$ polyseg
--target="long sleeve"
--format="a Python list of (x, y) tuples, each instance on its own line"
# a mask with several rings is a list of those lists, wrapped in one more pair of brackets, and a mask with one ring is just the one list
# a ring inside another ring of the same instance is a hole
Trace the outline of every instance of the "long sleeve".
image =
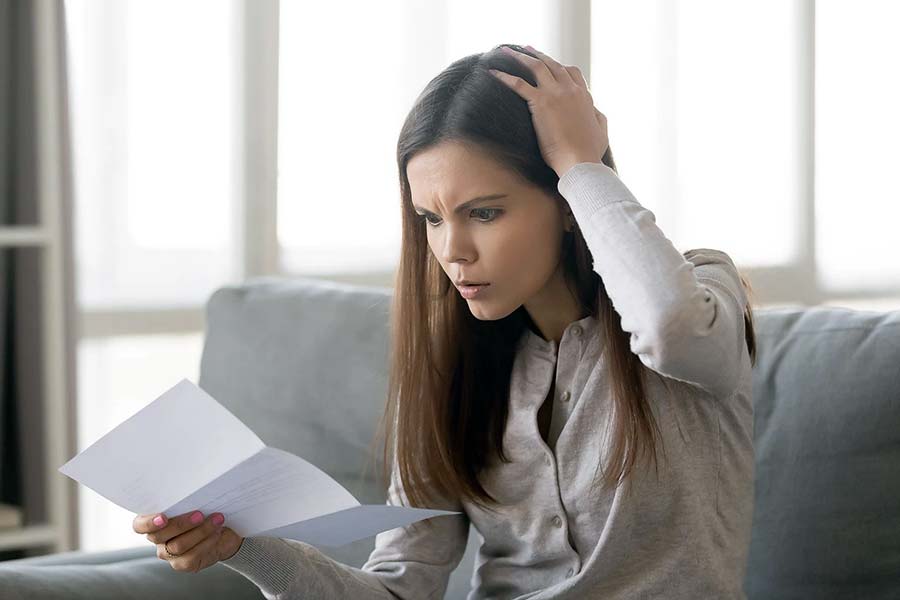
[(570, 206), (593, 257), (593, 268), (601, 277), (624, 330), (631, 334), (631, 349), (647, 367), (665, 376), (694, 384), (717, 397), (726, 398), (735, 392), (743, 368), (744, 325), (743, 314), (748, 300), (735, 265), (727, 254), (719, 250), (697, 249), (681, 254), (656, 224), (655, 215), (640, 204), (614, 171), (604, 164), (587, 162), (574, 165), (561, 176), (557, 187)]
[[(443, 598), (451, 574), (462, 558), (468, 539), (469, 519), (458, 501), (442, 500), (428, 507), (462, 512), (458, 515), (445, 515), (428, 519), (432, 527), (423, 522), (382, 532), (376, 536), (375, 547), (364, 565), (358, 568), (341, 563), (324, 554), (313, 546), (299, 541), (267, 537), (246, 537), (238, 552), (222, 563), (246, 577), (258, 586), (268, 600), (312, 599), (410, 599)], [(395, 463), (388, 491), (387, 504), (399, 506), (401, 494), (405, 505), (409, 506)]]

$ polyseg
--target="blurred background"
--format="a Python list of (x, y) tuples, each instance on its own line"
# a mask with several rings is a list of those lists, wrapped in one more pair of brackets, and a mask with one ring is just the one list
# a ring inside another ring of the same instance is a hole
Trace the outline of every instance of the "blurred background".
[[(490, 0), (392, 0), (335, 3), (259, 0), (0, 0), (0, 458), (0, 560), (69, 549), (103, 550), (148, 544), (130, 529), (133, 515), (56, 472), (59, 466), (182, 378), (198, 381), (206, 299), (219, 287), (259, 275), (305, 276), (391, 287), (401, 238), (395, 145), (403, 119), (424, 85), (454, 60), (504, 43), (529, 44), (586, 74), (596, 106), (605, 114), (620, 176), (677, 248), (711, 247), (726, 251), (753, 285), (755, 307), (827, 305), (879, 310), (900, 309), (900, 184), (895, 177), (900, 135), (900, 80), (895, 76), (900, 4), (886, 0)], [(178, 451), (161, 448), (163, 460)]]

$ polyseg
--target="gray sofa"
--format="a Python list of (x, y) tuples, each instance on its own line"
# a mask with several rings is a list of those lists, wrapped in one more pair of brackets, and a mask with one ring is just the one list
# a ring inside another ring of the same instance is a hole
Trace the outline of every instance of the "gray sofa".
[[(745, 587), (749, 599), (824, 598), (900, 599), (900, 311), (880, 312), (820, 307), (757, 310), (758, 362), (754, 370), (756, 466), (755, 513)], [(272, 445), (302, 456), (335, 477), (363, 503), (382, 503), (386, 497), (366, 456), (383, 406), (387, 383), (389, 289), (345, 285), (318, 280), (265, 277), (218, 289), (208, 301), (206, 334), (199, 384)], [(155, 557), (153, 546), (136, 534), (134, 549), (100, 553), (74, 552), (0, 563), (0, 599), (38, 599), (261, 598), (257, 589), (245, 579), (219, 564), (196, 574), (177, 573)], [(464, 558), (452, 577), (446, 598), (465, 598), (478, 541), (472, 530)], [(373, 547), (374, 537), (324, 552), (345, 563), (360, 567)]]

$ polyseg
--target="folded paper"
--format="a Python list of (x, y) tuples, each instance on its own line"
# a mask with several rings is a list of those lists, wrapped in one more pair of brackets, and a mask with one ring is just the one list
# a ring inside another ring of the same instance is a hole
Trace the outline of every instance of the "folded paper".
[(288, 452), (265, 445), (256, 434), (205, 391), (185, 378), (62, 466), (59, 471), (129, 511), (139, 514), (163, 513), (170, 517), (198, 509), (205, 515), (223, 512), (227, 526), (243, 537), (258, 535), (296, 539), (313, 545), (335, 547), (428, 518), (460, 513), (453, 511), (387, 505), (363, 505), (337, 481), (307, 461)]

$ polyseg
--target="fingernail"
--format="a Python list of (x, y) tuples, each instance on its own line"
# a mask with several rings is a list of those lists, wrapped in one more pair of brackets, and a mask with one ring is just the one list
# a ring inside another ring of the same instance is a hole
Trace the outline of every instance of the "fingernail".
[(203, 520), (203, 516), (201, 512), (197, 511), (195, 511), (190, 517), (190, 521), (194, 524), (198, 524), (202, 522)]
[(532, 46), (528, 45), (524, 46), (524, 47), (534, 52), (536, 51)]
[(215, 514), (211, 519), (214, 524), (218, 526), (222, 524), (223, 523), (225, 519), (223, 515), (221, 514)]
[(165, 523), (165, 518), (161, 515), (157, 515), (153, 520), (154, 525), (159, 526), (163, 526)]

